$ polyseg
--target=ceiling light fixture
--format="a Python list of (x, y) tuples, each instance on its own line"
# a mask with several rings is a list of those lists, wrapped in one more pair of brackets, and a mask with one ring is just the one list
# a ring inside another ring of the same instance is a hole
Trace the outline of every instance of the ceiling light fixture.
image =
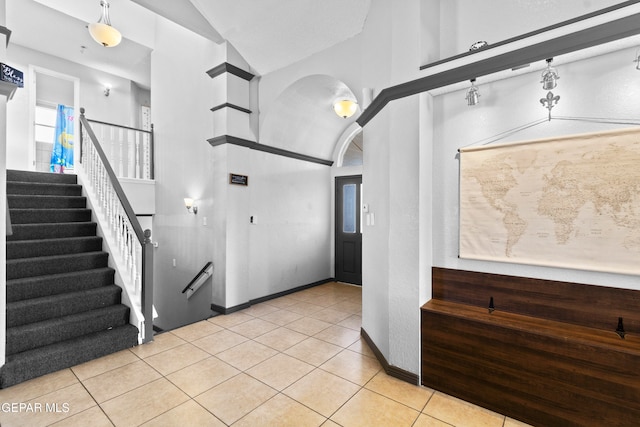
[(346, 99), (335, 101), (334, 106), (334, 110), (337, 115), (345, 119), (353, 116), (357, 110), (357, 104), (355, 101)]
[(467, 100), (468, 106), (473, 106), (478, 104), (480, 95), (478, 88), (473, 83), (477, 80), (475, 79), (471, 79), (471, 86), (467, 91), (465, 99)]
[(543, 83), (543, 90), (549, 90), (554, 89), (557, 85), (557, 81), (560, 77), (555, 69), (551, 67), (552, 57), (546, 60), (547, 64), (547, 68), (542, 74), (542, 79), (539, 83)]
[(101, 0), (100, 5), (102, 8), (101, 15), (97, 23), (92, 23), (87, 26), (90, 34), (95, 41), (105, 47), (113, 47), (117, 45), (121, 42), (122, 36), (120, 32), (111, 26), (109, 15), (109, 3), (103, 0)]

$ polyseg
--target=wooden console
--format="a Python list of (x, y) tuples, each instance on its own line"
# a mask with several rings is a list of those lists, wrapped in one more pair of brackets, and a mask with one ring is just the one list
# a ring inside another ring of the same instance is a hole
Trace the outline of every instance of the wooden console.
[[(537, 279), (437, 268), (433, 268), (433, 297), (421, 309), (422, 384), (535, 426), (640, 426), (640, 291)], [(492, 298), (494, 310), (488, 309)]]

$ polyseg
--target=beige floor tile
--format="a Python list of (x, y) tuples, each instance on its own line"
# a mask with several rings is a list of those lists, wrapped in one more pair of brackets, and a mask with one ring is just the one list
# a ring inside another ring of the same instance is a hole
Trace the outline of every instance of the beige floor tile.
[(120, 427), (137, 426), (154, 418), (168, 411), (189, 400), (189, 397), (166, 379), (162, 378), (145, 385), (101, 404), (104, 411), (116, 427)]
[(303, 315), (298, 313), (293, 312), (285, 309), (281, 309), (267, 314), (260, 317), (262, 319), (278, 325), (283, 326), (294, 321), (299, 319), (303, 317)]
[(336, 324), (342, 321), (351, 316), (351, 314), (336, 310), (330, 307), (310, 314), (309, 317), (324, 321), (329, 323)]
[(145, 361), (147, 363), (163, 375), (167, 375), (199, 361), (207, 358), (211, 355), (203, 350), (191, 344), (187, 343), (182, 345), (146, 358)]
[(265, 304), (267, 304), (273, 306), (277, 308), (283, 309), (298, 302), (299, 301), (295, 299), (288, 295), (285, 296), (266, 301)]
[(86, 388), (96, 401), (100, 403), (111, 399), (155, 380), (161, 377), (159, 373), (142, 360), (138, 359), (138, 361), (87, 379), (83, 383)]
[(254, 341), (247, 341), (223, 352), (217, 354), (217, 357), (236, 368), (244, 371), (273, 356), (279, 353), (278, 351)]
[(237, 369), (213, 356), (208, 358), (168, 375), (166, 378), (190, 396), (194, 397), (240, 373)]
[(175, 335), (183, 339), (188, 342), (210, 335), (223, 329), (222, 327), (214, 324), (214, 323), (204, 320), (170, 331)]
[(81, 381), (88, 378), (93, 377), (114, 369), (141, 360), (128, 349), (122, 351), (115, 353), (78, 365), (71, 368), (73, 372)]
[(239, 324), (253, 319), (254, 317), (244, 313), (240, 311), (231, 314), (225, 315), (219, 315), (206, 320), (212, 323), (225, 328), (228, 328)]
[(141, 358), (146, 358), (186, 343), (185, 341), (170, 332), (166, 332), (154, 336), (154, 341), (144, 344), (136, 346), (129, 350)]
[(288, 328), (296, 331), (310, 336), (314, 335), (323, 330), (333, 325), (330, 324), (330, 323), (308, 317), (304, 317), (300, 319), (290, 323), (285, 326)]
[(228, 330), (224, 330), (192, 342), (196, 346), (213, 355), (217, 354), (228, 349), (236, 346), (248, 340), (246, 337)]
[(430, 416), (424, 414), (420, 414), (420, 415), (416, 421), (413, 425), (413, 427), (451, 427), (451, 424), (446, 423)]
[(86, 426), (95, 427), (113, 427), (113, 425), (99, 406), (95, 406), (84, 411), (51, 425), (53, 427), (88, 427)]
[(354, 314), (361, 315), (362, 312), (361, 303), (349, 301), (348, 299), (343, 301), (339, 302), (331, 307), (332, 309), (349, 313)]
[(272, 387), (280, 391), (292, 384), (314, 369), (314, 366), (284, 354), (280, 353), (275, 356), (257, 365), (246, 371), (246, 373)]
[(427, 402), (434, 392), (432, 389), (410, 384), (401, 380), (391, 377), (382, 370), (364, 386), (368, 389), (419, 411), (423, 409)]
[(311, 313), (313, 313), (324, 309), (326, 307), (303, 301), (298, 301), (297, 303), (287, 307), (287, 310), (291, 311), (307, 316)]
[(247, 314), (251, 316), (258, 317), (262, 317), (262, 316), (273, 312), (278, 310), (278, 308), (272, 305), (264, 303), (253, 305), (248, 308), (241, 311), (242, 313)]
[(373, 352), (364, 339), (362, 337), (352, 345), (348, 347), (348, 349), (364, 355), (372, 358), (376, 358), (375, 354)]
[(271, 331), (278, 328), (279, 326), (273, 323), (263, 320), (259, 318), (254, 318), (254, 319), (235, 326), (229, 328), (230, 331), (237, 333), (246, 337), (252, 339)]
[(504, 427), (532, 427), (530, 425), (520, 421), (507, 417), (506, 418), (504, 423)]
[(340, 352), (342, 348), (336, 345), (311, 337), (310, 337), (286, 350), (284, 353), (295, 358), (318, 367)]
[(496, 413), (445, 394), (436, 391), (422, 412), (435, 418), (456, 426), (493, 427), (502, 427), (505, 419), (505, 417)]
[(345, 427), (368, 427), (377, 426), (392, 427), (411, 426), (416, 420), (420, 413), (399, 403), (378, 394), (365, 389), (362, 389), (333, 415), (330, 419)]
[(345, 350), (340, 353), (320, 366), (320, 368), (360, 385), (364, 385), (380, 371), (381, 367), (377, 360), (349, 350)]
[(356, 314), (351, 314), (351, 315), (337, 324), (340, 326), (347, 327), (347, 328), (359, 331), (361, 330), (362, 318), (360, 315)]
[(308, 336), (292, 330), (282, 327), (281, 327), (258, 337), (254, 340), (275, 349), (279, 351), (283, 351), (304, 340), (307, 339)]
[(322, 425), (322, 427), (341, 427), (340, 425), (336, 423), (329, 419), (330, 420), (326, 420)]
[(180, 405), (142, 425), (142, 427), (173, 427), (177, 426), (190, 427), (223, 427), (226, 425), (193, 400), (190, 400)]
[(268, 401), (235, 423), (233, 427), (253, 427), (257, 426), (264, 427), (314, 427), (322, 425), (326, 418), (284, 395), (279, 394)]
[(333, 325), (314, 335), (315, 338), (337, 345), (344, 348), (349, 347), (360, 339), (360, 332), (355, 330), (336, 325)]
[(78, 383), (78, 379), (70, 369), (65, 369), (49, 374), (0, 390), (0, 402), (5, 403), (18, 403), (25, 402), (30, 400), (67, 387), (73, 384)]
[(282, 392), (286, 395), (327, 417), (329, 417), (357, 392), (360, 390), (360, 386), (322, 370), (316, 369), (287, 388)]
[(19, 410), (15, 412), (7, 411), (0, 413), (2, 417), (1, 424), (6, 427), (23, 427), (46, 426), (65, 419), (80, 413), (96, 405), (96, 403), (85, 389), (80, 383), (76, 383), (69, 386), (24, 402), (20, 402), (26, 405), (23, 410)]
[(195, 398), (197, 402), (229, 426), (278, 393), (276, 390), (245, 374), (240, 374), (200, 395)]

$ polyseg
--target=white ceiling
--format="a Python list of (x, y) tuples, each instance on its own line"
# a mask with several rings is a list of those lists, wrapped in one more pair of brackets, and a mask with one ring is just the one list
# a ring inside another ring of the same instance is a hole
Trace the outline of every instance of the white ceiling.
[(100, 0), (6, 0), (7, 12), (6, 26), (12, 31), (11, 43), (23, 46), (124, 77), (148, 87), (150, 55), (154, 41), (155, 14), (159, 14), (217, 43), (228, 40), (258, 74), (265, 74), (288, 65), (350, 38), (362, 31), (372, 0), (170, 0), (109, 0), (111, 22), (123, 35), (123, 43), (113, 48), (103, 48), (91, 39), (86, 29), (87, 24), (98, 20), (100, 13)]

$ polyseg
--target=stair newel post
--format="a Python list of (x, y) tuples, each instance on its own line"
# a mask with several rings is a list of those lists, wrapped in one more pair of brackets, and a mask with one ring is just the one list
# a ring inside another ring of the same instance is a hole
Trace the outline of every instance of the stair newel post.
[(153, 247), (151, 239), (151, 231), (147, 228), (144, 232), (144, 240), (142, 246), (142, 286), (141, 295), (142, 311), (145, 321), (143, 342), (148, 342), (153, 341)]

